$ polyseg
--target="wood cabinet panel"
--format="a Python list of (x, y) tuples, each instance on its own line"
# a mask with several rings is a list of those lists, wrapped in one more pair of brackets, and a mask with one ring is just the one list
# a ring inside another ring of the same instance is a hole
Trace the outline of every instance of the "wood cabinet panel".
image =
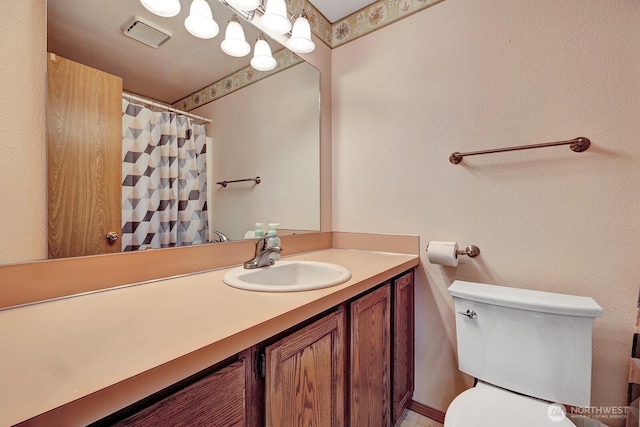
[(59, 258), (120, 252), (121, 245), (119, 240), (112, 244), (105, 239), (107, 232), (114, 231), (121, 235), (122, 131), (122, 79), (50, 53), (47, 64), (47, 137), (49, 258)]
[(342, 308), (266, 348), (266, 420), (265, 425), (274, 427), (313, 426), (323, 427), (343, 425), (345, 416), (344, 407), (345, 399), (344, 380), (345, 320), (344, 311)]
[(121, 427), (182, 427), (197, 426), (216, 427), (245, 426), (246, 400), (245, 378), (247, 367), (244, 358), (216, 372), (172, 395), (135, 415), (114, 425)]
[(390, 284), (387, 284), (351, 303), (351, 346), (350, 369), (350, 426), (391, 426), (391, 366), (391, 301)]
[[(158, 402), (116, 425), (123, 426), (175, 426), (324, 427), (346, 426), (387, 427), (397, 423), (403, 411), (411, 401), (414, 385), (414, 271), (409, 271), (394, 280), (337, 307), (317, 320), (310, 319), (294, 328), (242, 352), (237, 362), (227, 361), (225, 367), (198, 380), (218, 366), (183, 381), (187, 386), (177, 384), (150, 402)], [(130, 411), (111, 419), (119, 420), (130, 415)], [(100, 426), (113, 424), (108, 421)]]
[(407, 407), (413, 396), (414, 383), (414, 274), (411, 270), (393, 281), (394, 314), (393, 325), (393, 425), (398, 421), (403, 411)]

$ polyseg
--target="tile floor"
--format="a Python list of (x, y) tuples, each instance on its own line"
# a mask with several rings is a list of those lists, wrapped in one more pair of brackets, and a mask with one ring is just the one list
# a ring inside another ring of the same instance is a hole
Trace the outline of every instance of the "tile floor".
[(397, 425), (400, 427), (443, 427), (443, 425), (437, 422), (423, 416), (412, 411), (406, 410), (403, 415), (399, 424)]

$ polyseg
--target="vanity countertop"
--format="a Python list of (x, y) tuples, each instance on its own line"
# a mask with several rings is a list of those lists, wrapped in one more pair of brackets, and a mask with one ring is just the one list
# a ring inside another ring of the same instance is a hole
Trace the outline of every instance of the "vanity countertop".
[[(221, 278), (228, 269), (215, 270), (0, 311), (0, 425), (12, 425), (51, 411), (52, 421), (70, 420), (71, 412), (79, 424), (93, 421), (189, 375), (220, 361), (342, 302), (417, 265), (419, 261), (418, 255), (344, 249), (328, 249), (291, 256), (284, 259), (322, 261), (341, 265), (350, 270), (352, 277), (346, 283), (329, 288), (303, 292), (275, 293), (245, 291), (225, 285)], [(56, 409), (68, 404), (67, 410)]]

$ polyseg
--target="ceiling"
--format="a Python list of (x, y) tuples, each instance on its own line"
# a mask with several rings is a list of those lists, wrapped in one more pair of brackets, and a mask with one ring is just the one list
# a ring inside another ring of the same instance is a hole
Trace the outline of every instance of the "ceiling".
[[(212, 39), (199, 39), (188, 33), (183, 24), (189, 13), (189, 0), (183, 0), (180, 14), (172, 18), (164, 18), (153, 14), (144, 8), (139, 0), (47, 0), (47, 12), (48, 51), (83, 64), (122, 77), (125, 91), (171, 104), (219, 80), (248, 65), (251, 55), (241, 58), (230, 57), (221, 51), (220, 46), (231, 10), (216, 0), (208, 0), (214, 17), (220, 27), (220, 34)], [(148, 46), (124, 35), (121, 27), (133, 16), (141, 18), (171, 34), (171, 39), (157, 49)], [(332, 23), (371, 3), (371, 0), (310, 0)], [(260, 33), (256, 28), (247, 23), (243, 23), (246, 39), (252, 45)], [(281, 46), (275, 41), (269, 40), (273, 51), (279, 50)]]
[[(159, 17), (148, 11), (136, 0), (47, 0), (47, 15), (48, 51), (91, 67), (122, 77), (125, 91), (171, 104), (240, 69), (248, 64), (250, 57), (236, 58), (224, 54), (220, 47), (227, 21), (231, 15), (231, 10), (217, 1), (209, 1), (215, 19), (220, 27), (220, 34), (212, 39), (199, 39), (188, 33), (184, 26), (184, 21), (189, 12), (189, 7), (183, 7), (179, 15), (172, 18)], [(157, 49), (148, 46), (123, 34), (122, 26), (133, 16), (142, 18), (172, 35), (171, 39)], [(259, 30), (244, 22), (245, 37), (251, 44), (257, 38)], [(278, 43), (271, 41), (272, 50), (276, 50)]]
[(309, 0), (332, 24), (343, 18), (375, 2), (375, 0)]

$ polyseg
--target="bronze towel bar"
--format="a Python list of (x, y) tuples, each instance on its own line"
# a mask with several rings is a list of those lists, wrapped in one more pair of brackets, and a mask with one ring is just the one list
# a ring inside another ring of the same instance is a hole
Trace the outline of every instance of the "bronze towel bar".
[(463, 161), (463, 157), (467, 156), (487, 154), (504, 152), (521, 150), (538, 148), (565, 145), (570, 145), (570, 149), (575, 152), (582, 152), (587, 150), (590, 145), (590, 139), (583, 137), (578, 137), (571, 140), (535, 144), (502, 148), (469, 152), (463, 153), (455, 152), (450, 155), (449, 160), (452, 164), (458, 164)]
[(240, 179), (238, 180), (224, 181), (216, 182), (216, 184), (220, 185), (224, 188), (226, 188), (228, 184), (233, 183), (244, 182), (251, 181), (255, 182), (256, 185), (261, 183), (261, 179), (259, 176), (255, 178)]

